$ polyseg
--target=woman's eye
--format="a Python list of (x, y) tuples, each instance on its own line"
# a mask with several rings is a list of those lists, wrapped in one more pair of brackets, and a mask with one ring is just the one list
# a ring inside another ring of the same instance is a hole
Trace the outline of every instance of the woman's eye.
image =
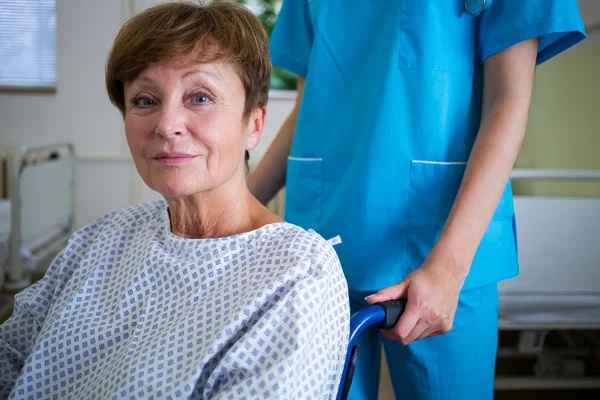
[(143, 98), (138, 98), (134, 100), (134, 105), (140, 107), (149, 107), (155, 104), (155, 103), (152, 99), (145, 97), (141, 97)]
[(194, 97), (193, 95), (192, 101), (195, 103), (200, 104), (209, 102), (210, 100), (207, 96), (203, 95), (195, 95)]

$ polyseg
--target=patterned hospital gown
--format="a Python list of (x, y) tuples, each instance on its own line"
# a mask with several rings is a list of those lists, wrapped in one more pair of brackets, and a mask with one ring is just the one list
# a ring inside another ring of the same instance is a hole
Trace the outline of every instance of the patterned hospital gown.
[(15, 297), (15, 313), (0, 329), (0, 398), (21, 399), (158, 399), (181, 398), (208, 399), (321, 399), (335, 397), (344, 363), (349, 329), (349, 303), (346, 283), (335, 251), (320, 235), (287, 223), (270, 224), (253, 231), (219, 239), (184, 239), (171, 234), (166, 202), (148, 202), (108, 215), (75, 233), (64, 250), (56, 258), (43, 279)]

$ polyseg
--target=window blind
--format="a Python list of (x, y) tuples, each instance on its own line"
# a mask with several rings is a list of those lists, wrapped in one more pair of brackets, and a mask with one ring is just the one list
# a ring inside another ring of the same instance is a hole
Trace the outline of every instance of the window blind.
[(56, 0), (0, 0), (0, 87), (34, 87), (51, 88), (56, 86)]

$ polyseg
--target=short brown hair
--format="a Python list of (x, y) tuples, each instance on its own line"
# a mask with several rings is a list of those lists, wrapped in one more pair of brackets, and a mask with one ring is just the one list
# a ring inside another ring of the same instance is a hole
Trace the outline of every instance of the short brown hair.
[(219, 1), (207, 5), (184, 2), (166, 3), (150, 8), (135, 16), (123, 25), (115, 40), (107, 61), (105, 78), (108, 94), (112, 103), (125, 115), (124, 84), (133, 80), (148, 66), (162, 59), (167, 59), (180, 55), (188, 55), (198, 62), (210, 62), (223, 60), (231, 63), (243, 83), (245, 91), (244, 119), (248, 118), (253, 110), (266, 106), (267, 102), (272, 67), (270, 59), (268, 37), (259, 19), (245, 7), (236, 3)]

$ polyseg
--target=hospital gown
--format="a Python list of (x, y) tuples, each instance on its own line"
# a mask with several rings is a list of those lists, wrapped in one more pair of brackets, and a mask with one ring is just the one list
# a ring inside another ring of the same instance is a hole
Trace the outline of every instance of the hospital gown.
[(349, 328), (349, 305), (346, 282), (334, 249), (318, 234), (284, 222), (271, 224), (250, 232), (214, 239), (184, 239), (171, 234), (166, 202), (148, 202), (108, 215), (75, 233), (42, 280), (15, 297), (15, 313), (0, 329), (0, 398), (66, 399), (157, 398), (227, 399), (232, 398), (319, 399), (335, 397), (344, 364)]

